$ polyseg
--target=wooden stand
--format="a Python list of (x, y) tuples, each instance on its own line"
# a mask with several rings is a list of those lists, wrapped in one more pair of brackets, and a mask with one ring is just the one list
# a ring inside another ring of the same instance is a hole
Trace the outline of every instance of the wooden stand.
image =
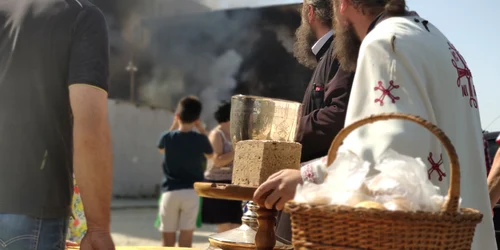
[[(216, 241), (216, 246), (224, 250), (228, 249), (232, 250), (253, 249), (260, 250), (287, 249), (292, 249), (291, 246), (276, 243), (275, 228), (277, 212), (275, 209), (270, 210), (268, 209), (258, 207), (256, 213), (258, 226), (255, 236), (255, 244), (247, 243), (229, 242), (230, 240), (224, 242), (219, 239), (216, 240), (212, 239), (211, 242)], [(199, 183), (195, 183), (194, 187), (198, 194), (203, 197), (233, 200), (251, 201), (256, 188), (225, 184)], [(253, 228), (252, 222), (249, 226)], [(251, 211), (255, 211), (255, 206)]]
[(259, 208), (257, 211), (257, 217), (259, 228), (258, 226), (257, 234), (255, 240), (256, 250), (273, 250), (276, 243), (276, 239), (275, 230), (277, 211), (275, 209), (271, 210), (264, 208)]

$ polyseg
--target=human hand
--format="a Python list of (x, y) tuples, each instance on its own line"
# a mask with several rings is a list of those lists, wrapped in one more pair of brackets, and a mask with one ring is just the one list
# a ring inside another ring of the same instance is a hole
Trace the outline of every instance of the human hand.
[(253, 199), (259, 206), (264, 207), (268, 209), (273, 209), (274, 206), (278, 210), (282, 210), (286, 202), (294, 198), (295, 192), (298, 184), (302, 184), (302, 178), (300, 170), (286, 169), (287, 170), (282, 170), (270, 176), (266, 182), (265, 182), (255, 191)]
[(93, 230), (89, 229), (82, 240), (80, 246), (80, 250), (115, 250), (115, 248), (110, 232), (106, 230)]
[(74, 247), (78, 247), (79, 245), (78, 243), (71, 241), (67, 240), (65, 246), (67, 247), (65, 248)]
[(179, 119), (177, 115), (175, 115), (174, 118), (173, 122), (170, 128), (170, 131), (175, 130), (179, 128)]
[(197, 129), (204, 128), (202, 123), (201, 120), (197, 119), (199, 120), (195, 121), (195, 125)]
[(195, 126), (199, 133), (207, 135), (207, 133), (205, 129), (205, 128), (200, 120), (197, 120), (194, 125), (195, 125)]

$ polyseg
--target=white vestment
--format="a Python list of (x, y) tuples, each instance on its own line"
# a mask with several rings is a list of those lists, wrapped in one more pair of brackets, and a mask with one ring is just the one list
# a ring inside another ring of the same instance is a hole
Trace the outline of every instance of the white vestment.
[[(482, 223), (477, 226), (472, 250), (497, 250), (486, 178), (485, 157), (477, 97), (474, 87), (471, 73), (463, 57), (453, 45), (437, 28), (418, 16), (389, 18), (382, 21), (366, 36), (361, 45), (356, 71), (346, 115), (346, 126), (356, 121), (374, 114), (395, 112), (417, 115), (433, 123), (443, 130), (455, 147), (459, 157), (461, 176), (461, 206), (479, 210), (484, 215)], [(352, 132), (346, 139), (341, 149), (352, 151), (366, 160), (374, 162), (386, 149), (392, 149), (402, 154), (421, 158), (427, 165), (429, 179), (440, 188), (443, 195), (447, 194), (450, 178), (449, 160), (444, 149), (438, 140), (428, 131), (413, 123), (399, 120), (387, 120), (364, 126)], [(324, 175), (322, 168), (326, 163), (326, 157), (305, 164), (301, 169), (303, 180), (313, 182), (322, 182)]]
[[(471, 73), (463, 57), (448, 39), (432, 24), (417, 16), (388, 18), (382, 21), (366, 36), (361, 45), (356, 71), (346, 117), (346, 125), (374, 114), (394, 112), (412, 114), (426, 119), (441, 128), (450, 139), (456, 149), (461, 166), (461, 189), (462, 207), (474, 208), (484, 213), (483, 222), (477, 227), (472, 249), (477, 250), (497, 249), (495, 238), (486, 179), (485, 158), (477, 97), (474, 87)], [(388, 149), (393, 149), (402, 154), (421, 158), (428, 166), (428, 174), (433, 183), (441, 188), (442, 194), (447, 194), (450, 178), (449, 160), (441, 144), (431, 133), (415, 124), (399, 120), (389, 120), (367, 125), (351, 133), (345, 141), (343, 147), (352, 151), (367, 160), (374, 160)]]

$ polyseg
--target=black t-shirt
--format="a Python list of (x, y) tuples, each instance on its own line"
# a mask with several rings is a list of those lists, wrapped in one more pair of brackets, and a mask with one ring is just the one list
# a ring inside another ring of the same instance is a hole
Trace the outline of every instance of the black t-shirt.
[(192, 189), (195, 182), (203, 181), (204, 177), (203, 175), (206, 167), (206, 159), (205, 154), (212, 154), (213, 150), (207, 136), (205, 135), (194, 132), (171, 131), (162, 135), (157, 148), (165, 150), (163, 168), (164, 178), (162, 184), (162, 191), (164, 192), (185, 189)]
[[(88, 84), (106, 91), (108, 74), (109, 49), (106, 23), (102, 12), (87, 0), (53, 0), (49, 1), (29, 0), (21, 0), (32, 4), (11, 6), (5, 4), (0, 6), (0, 213), (22, 214), (44, 218), (56, 218), (69, 216), (72, 193), (72, 121), (69, 97), (69, 84)], [(39, 6), (46, 2), (51, 2), (51, 6)]]

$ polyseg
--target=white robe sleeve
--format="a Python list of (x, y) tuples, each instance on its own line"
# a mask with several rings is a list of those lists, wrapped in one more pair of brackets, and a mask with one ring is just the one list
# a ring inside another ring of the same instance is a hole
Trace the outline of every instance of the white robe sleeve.
[[(416, 115), (433, 122), (435, 121), (428, 94), (422, 82), (422, 76), (415, 74), (417, 65), (412, 65), (411, 55), (397, 49), (398, 40), (394, 39), (394, 45), (391, 37), (373, 37), (367, 36), (362, 44), (358, 60), (357, 69), (348, 106), (346, 118), (346, 126), (356, 121), (374, 114), (397, 112)], [(387, 120), (363, 126), (352, 132), (346, 139), (342, 148), (350, 150), (366, 160), (373, 162), (388, 149), (392, 149), (404, 155), (422, 158), (423, 162), (434, 161), (438, 164), (441, 152), (441, 148), (430, 132), (411, 122), (399, 120)]]
[(304, 182), (309, 182), (318, 184), (323, 182), (326, 174), (326, 170), (327, 156), (323, 156), (325, 157), (318, 158), (301, 164), (301, 175)]

